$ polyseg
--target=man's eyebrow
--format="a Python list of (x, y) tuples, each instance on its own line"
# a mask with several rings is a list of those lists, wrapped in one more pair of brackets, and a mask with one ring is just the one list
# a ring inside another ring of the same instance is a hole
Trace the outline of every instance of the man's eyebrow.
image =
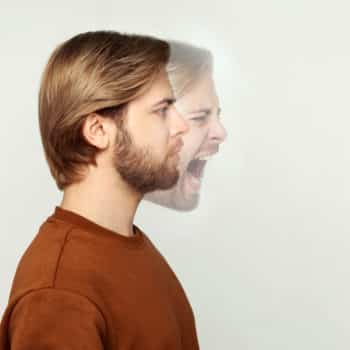
[[(190, 114), (192, 114), (203, 113), (207, 115), (211, 114), (213, 110), (214, 110), (216, 109), (208, 108), (199, 108), (201, 109), (197, 109), (190, 112)], [(219, 116), (221, 112), (221, 108), (219, 106), (217, 109), (217, 113)]]
[(153, 107), (157, 107), (164, 104), (167, 104), (168, 106), (173, 104), (177, 101), (176, 100), (175, 98), (166, 97), (168, 98), (164, 98), (153, 105)]

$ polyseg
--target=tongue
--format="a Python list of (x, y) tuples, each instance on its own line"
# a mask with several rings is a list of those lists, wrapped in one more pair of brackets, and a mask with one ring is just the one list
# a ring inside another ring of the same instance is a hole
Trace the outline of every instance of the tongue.
[(199, 178), (200, 178), (205, 164), (206, 162), (205, 160), (201, 160), (195, 159), (197, 160), (193, 160), (190, 162), (187, 170), (196, 177)]

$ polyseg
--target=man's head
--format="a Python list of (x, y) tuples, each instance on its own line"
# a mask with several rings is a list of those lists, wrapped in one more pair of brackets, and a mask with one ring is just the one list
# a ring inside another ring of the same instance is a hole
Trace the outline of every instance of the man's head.
[(184, 146), (180, 153), (180, 162), (179, 166), (180, 176), (175, 186), (166, 190), (158, 190), (146, 194), (144, 198), (158, 204), (177, 210), (187, 211), (195, 209), (198, 205), (204, 169), (208, 158), (219, 150), (219, 146), (226, 138), (226, 131), (220, 121), (220, 106), (213, 79), (212, 56), (208, 50), (187, 44), (174, 41), (170, 41), (171, 54), (168, 64), (168, 74), (176, 100), (176, 107), (180, 113), (189, 124), (189, 130), (183, 138)]
[(181, 136), (187, 129), (187, 125), (177, 112), (173, 105), (174, 99), (165, 69), (169, 56), (169, 45), (161, 40), (146, 36), (122, 34), (109, 31), (99, 31), (79, 34), (58, 46), (50, 58), (43, 75), (39, 97), (39, 122), (43, 146), (50, 170), (60, 190), (84, 180), (87, 175), (97, 167), (113, 168), (123, 180), (138, 192), (143, 193), (157, 189), (166, 189), (175, 184), (179, 175), (177, 167), (179, 159), (174, 149), (182, 143)]

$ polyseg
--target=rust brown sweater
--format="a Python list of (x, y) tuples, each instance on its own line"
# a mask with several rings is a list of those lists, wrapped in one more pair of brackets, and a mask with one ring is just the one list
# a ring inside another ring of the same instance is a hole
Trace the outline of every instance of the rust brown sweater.
[(185, 293), (178, 279), (163, 257), (144, 232), (134, 224), (134, 236), (127, 237), (99, 225), (76, 213), (56, 206), (55, 210), (40, 227), (39, 231), (23, 255), (18, 265), (11, 289), (9, 301), (0, 325), (0, 350), (64, 350), (98, 350), (102, 349), (119, 350), (189, 350), (199, 349), (193, 312)]

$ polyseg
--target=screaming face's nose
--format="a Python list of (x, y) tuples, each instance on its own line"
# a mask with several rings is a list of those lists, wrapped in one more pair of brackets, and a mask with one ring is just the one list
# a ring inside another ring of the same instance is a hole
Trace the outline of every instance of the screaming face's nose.
[(214, 119), (216, 120), (213, 120), (210, 126), (209, 131), (208, 138), (213, 141), (214, 141), (219, 144), (225, 141), (227, 137), (227, 133), (226, 129), (218, 118)]

